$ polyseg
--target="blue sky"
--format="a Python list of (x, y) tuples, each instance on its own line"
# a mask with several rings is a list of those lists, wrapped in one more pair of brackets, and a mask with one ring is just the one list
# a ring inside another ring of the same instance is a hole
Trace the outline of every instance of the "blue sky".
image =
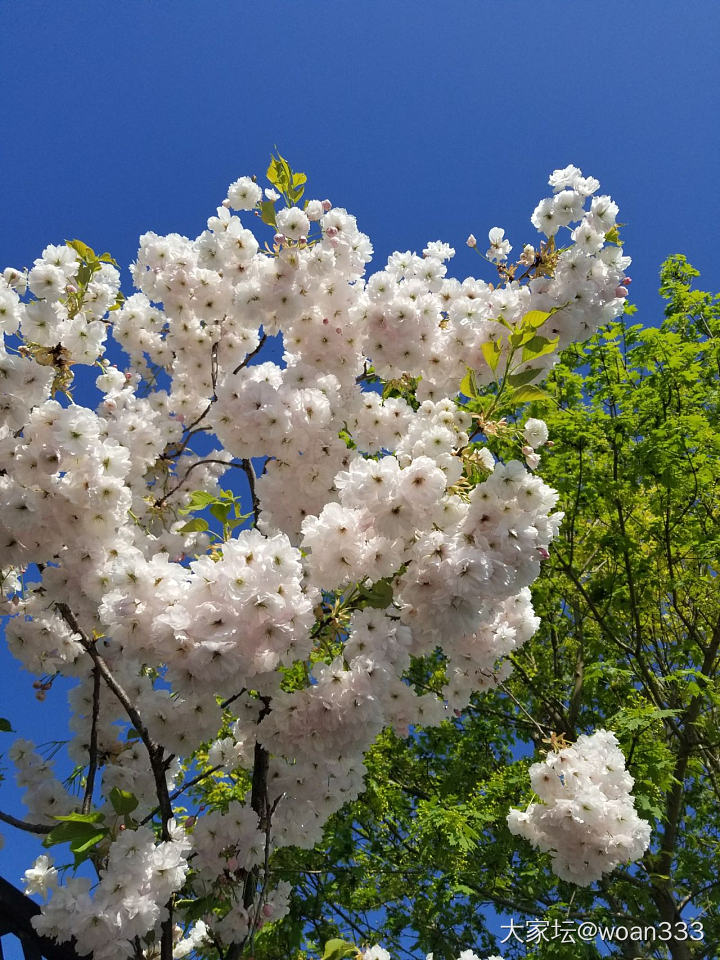
[[(483, 241), (490, 226), (504, 226), (516, 252), (538, 236), (528, 220), (553, 168), (576, 163), (619, 202), (640, 322), (658, 322), (658, 265), (670, 253), (683, 252), (702, 272), (705, 289), (720, 288), (716, 251), (720, 176), (718, 114), (720, 7), (716, 0), (601, 0), (380, 0), (320, 2), (177, 0), (125, 0), (121, 3), (26, 1), (0, 4), (0, 75), (4, 128), (0, 146), (0, 171), (3, 186), (0, 267), (29, 265), (47, 243), (78, 237), (126, 263), (135, 256), (138, 235), (148, 230), (198, 235), (232, 180), (245, 173), (263, 174), (273, 145), (309, 176), (308, 196), (329, 197), (355, 214), (375, 245), (377, 267), (392, 250), (421, 249), (429, 239), (447, 240), (459, 251), (451, 266), (456, 276), (491, 275), (463, 243), (470, 231)], [(0, 715), (10, 715), (19, 731), (40, 741), (62, 726), (61, 698), (54, 695), (36, 712), (29, 679), (20, 680), (5, 652), (0, 650)], [(27, 844), (7, 831), (0, 872), (16, 882), (27, 861)], [(13, 784), (0, 785), (0, 808), (20, 812)]]

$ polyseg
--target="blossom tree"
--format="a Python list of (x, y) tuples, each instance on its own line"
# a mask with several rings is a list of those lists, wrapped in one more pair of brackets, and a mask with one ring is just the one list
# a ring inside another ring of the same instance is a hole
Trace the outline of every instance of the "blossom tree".
[[(290, 886), (273, 881), (272, 852), (281, 846), (313, 847), (328, 817), (363, 791), (363, 755), (381, 731), (436, 724), (511, 673), (508, 657), (538, 629), (529, 591), (562, 521), (555, 492), (532, 472), (547, 434), (541, 421), (530, 421), (514, 435), (516, 454), (500, 462), (485, 443), (506, 414), (543, 395), (538, 383), (553, 365), (557, 349), (585, 338), (624, 309), (628, 260), (620, 246), (614, 202), (574, 166), (552, 173), (553, 196), (540, 202), (531, 219), (545, 239), (512, 263), (504, 230), (491, 228), (486, 258), (497, 266), (498, 284), (446, 276), (453, 249), (441, 242), (390, 257), (384, 269), (366, 277), (372, 246), (349, 213), (325, 200), (303, 200), (306, 179), (278, 155), (270, 164), (266, 191), (248, 176), (237, 180), (199, 237), (143, 235), (131, 273), (137, 292), (124, 298), (116, 262), (79, 241), (47, 247), (29, 271), (6, 268), (0, 288), (3, 391), (0, 406), (1, 585), (8, 646), (46, 693), (56, 676), (71, 678), (71, 758), (82, 772), (79, 794), (58, 780), (30, 741), (19, 739), (9, 750), (28, 811), (23, 817), (3, 812), (2, 820), (44, 836), (47, 847), (68, 843), (76, 868), (87, 861), (97, 877), (58, 871), (47, 854), (25, 872), (27, 891), (50, 896), (33, 925), (38, 932), (101, 960), (123, 956), (166, 960), (208, 950), (225, 960), (250, 954), (256, 931), (285, 913)], [(632, 820), (631, 837), (592, 855), (568, 825), (562, 869), (580, 879), (642, 854), (648, 827), (634, 815), (629, 777), (603, 772), (608, 749), (622, 767), (611, 737), (578, 744), (577, 775), (614, 798)], [(422, 693), (409, 680), (413, 665), (440, 654), (444, 668), (441, 689)], [(74, 402), (71, 384), (78, 367), (98, 367), (96, 408)], [(197, 783), (215, 783), (216, 797), (195, 810), (186, 806)], [(544, 823), (528, 814), (522, 829), (542, 843)], [(247, 225), (256, 216), (272, 231), (263, 246)], [(546, 796), (559, 803), (562, 780)], [(226, 474), (244, 482), (223, 488)], [(555, 239), (567, 227), (567, 246)]]

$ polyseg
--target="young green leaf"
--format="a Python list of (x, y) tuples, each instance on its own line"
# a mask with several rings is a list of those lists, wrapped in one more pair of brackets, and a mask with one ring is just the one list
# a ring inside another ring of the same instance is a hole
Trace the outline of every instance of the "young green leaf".
[(494, 373), (497, 368), (501, 351), (501, 349), (497, 342), (491, 340), (483, 343), (481, 347), (483, 355), (488, 365)]
[(206, 532), (209, 528), (209, 524), (204, 518), (196, 517), (185, 524), (179, 529), (178, 533)]
[(477, 385), (476, 385), (474, 373), (469, 367), (466, 374), (462, 380), (460, 386), (460, 392), (467, 397), (475, 399), (478, 395)]
[(508, 398), (508, 402), (514, 404), (520, 404), (538, 400), (550, 399), (550, 394), (545, 390), (533, 385), (527, 385), (520, 387), (512, 392)]
[(123, 815), (131, 813), (138, 805), (138, 798), (132, 793), (113, 786), (109, 796), (110, 801), (115, 811), (119, 815)]
[(551, 315), (549, 312), (537, 310), (532, 310), (524, 315), (521, 322), (521, 326), (536, 329), (543, 325)]
[(356, 954), (359, 953), (358, 948), (350, 942), (337, 938), (333, 938), (326, 943), (322, 958), (322, 960), (343, 960)]

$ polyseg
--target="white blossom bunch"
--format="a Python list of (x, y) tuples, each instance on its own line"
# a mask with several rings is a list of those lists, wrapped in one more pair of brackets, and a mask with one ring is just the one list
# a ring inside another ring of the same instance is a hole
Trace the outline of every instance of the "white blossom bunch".
[[(73, 678), (71, 759), (86, 770), (83, 798), (66, 790), (26, 740), (12, 750), (31, 817), (94, 861), (100, 880), (93, 892), (81, 877), (59, 882), (43, 857), (28, 874), (29, 890), (55, 890), (37, 927), (100, 958), (130, 956), (140, 944), (160, 943), (162, 960), (188, 954), (207, 935), (217, 944), (241, 943), (287, 909), (288, 889), (274, 886), (266, 866), (276, 846), (316, 844), (328, 817), (363, 790), (363, 753), (387, 724), (404, 735), (415, 724), (437, 723), (509, 674), (508, 655), (538, 629), (529, 590), (562, 520), (555, 493), (530, 471), (548, 434), (541, 420), (528, 420), (515, 459), (497, 463), (478, 427), (473, 397), (514, 384), (508, 403), (551, 368), (555, 350), (587, 336), (624, 309), (626, 258), (613, 231), (617, 207), (573, 166), (552, 174), (553, 197), (541, 202), (531, 220), (547, 238), (537, 250), (526, 244), (518, 266), (507, 265), (511, 246), (500, 227), (489, 233), (501, 284), (447, 276), (453, 249), (441, 242), (391, 256), (382, 270), (365, 275), (373, 248), (351, 214), (325, 200), (300, 202), (305, 178), (280, 158), (272, 161), (266, 195), (250, 177), (239, 178), (198, 237), (143, 235), (131, 271), (137, 292), (123, 299), (116, 264), (78, 241), (46, 248), (29, 272), (8, 267), (0, 279), (0, 610), (11, 617), (6, 636), (14, 656), (39, 677), (41, 699), (57, 674)], [(211, 775), (192, 766), (201, 746), (233, 802), (187, 813), (187, 784)], [(444, 689), (418, 695), (404, 677), (412, 660), (439, 650), (446, 660)], [(74, 372), (97, 366), (95, 408), (69, 402)], [(185, 904), (201, 899), (215, 904), (195, 926), (172, 903), (175, 894)], [(257, 214), (275, 233), (264, 247), (249, 226)], [(219, 480), (242, 476), (244, 493), (222, 490)], [(33, 564), (42, 580), (23, 585), (21, 574)], [(572, 229), (566, 248), (554, 243), (560, 227)], [(585, 877), (585, 846), (571, 868)]]
[(526, 811), (512, 809), (508, 816), (508, 825), (512, 833), (524, 837), (539, 849), (551, 853), (554, 872), (561, 878), (586, 887), (620, 864), (639, 859), (648, 848), (650, 837), (650, 825), (637, 816), (631, 791), (634, 781), (625, 768), (625, 760), (614, 734), (604, 729), (589, 735), (581, 735), (574, 745), (549, 754), (543, 762), (535, 764), (530, 768), (531, 785), (541, 802), (531, 804)]

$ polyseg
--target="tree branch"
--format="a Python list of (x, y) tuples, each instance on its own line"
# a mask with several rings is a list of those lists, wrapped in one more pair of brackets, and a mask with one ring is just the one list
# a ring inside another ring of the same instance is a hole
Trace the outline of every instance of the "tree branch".
[(89, 750), (89, 765), (85, 791), (81, 810), (83, 814), (89, 813), (91, 807), (98, 761), (97, 739), (98, 741), (97, 730), (100, 701), (100, 672), (96, 663), (93, 668), (93, 688), (92, 715)]

